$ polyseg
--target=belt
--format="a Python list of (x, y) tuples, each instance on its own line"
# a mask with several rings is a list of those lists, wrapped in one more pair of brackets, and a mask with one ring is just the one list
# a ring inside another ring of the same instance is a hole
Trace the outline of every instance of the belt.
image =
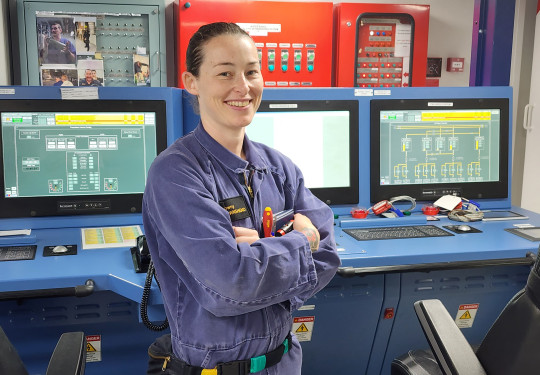
[(292, 343), (292, 338), (290, 332), (283, 342), (277, 348), (266, 354), (245, 360), (234, 361), (218, 364), (214, 369), (207, 369), (195, 366), (191, 366), (182, 361), (182, 371), (178, 373), (181, 375), (245, 375), (258, 372), (266, 368), (272, 367), (280, 362), (283, 355), (287, 353)]

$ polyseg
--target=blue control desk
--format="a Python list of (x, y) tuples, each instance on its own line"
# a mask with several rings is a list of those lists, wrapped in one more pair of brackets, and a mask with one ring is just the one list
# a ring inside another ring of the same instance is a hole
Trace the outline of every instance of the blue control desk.
[[(342, 268), (332, 282), (294, 314), (302, 324), (294, 325), (304, 349), (304, 373), (313, 375), (345, 372), (359, 374), (388, 374), (391, 359), (413, 348), (428, 347), (411, 307), (415, 300), (426, 298), (440, 298), (453, 316), (460, 313), (459, 306), (477, 306), (472, 320), (463, 331), (472, 343), (478, 343), (510, 297), (524, 285), (529, 271), (528, 253), (536, 253), (538, 244), (505, 231), (517, 224), (540, 226), (540, 215), (518, 208), (511, 210), (526, 215), (529, 219), (469, 223), (482, 233), (466, 233), (443, 237), (364, 241), (357, 241), (343, 231), (345, 227), (430, 224), (439, 227), (457, 224), (445, 218), (430, 223), (419, 213), (400, 219), (352, 219), (342, 216), (336, 220), (335, 234), (342, 261)], [(153, 339), (163, 333), (149, 331), (140, 321), (139, 310), (145, 275), (135, 273), (129, 248), (83, 250), (81, 244), (81, 228), (132, 225), (141, 225), (140, 215), (102, 216), (85, 219), (56, 218), (17, 220), (0, 223), (0, 230), (34, 227), (30, 235), (13, 238), (0, 238), (0, 246), (27, 244), (37, 245), (35, 260), (0, 261), (0, 296), (9, 292), (32, 291), (45, 289), (62, 290), (94, 281), (94, 292), (84, 297), (63, 296), (5, 299), (0, 301), (0, 323), (16, 347), (31, 373), (43, 373), (56, 341), (62, 331), (82, 330), (94, 338), (87, 374), (120, 373), (145, 374), (146, 350)], [(78, 245), (77, 255), (43, 257), (43, 247), (52, 245)], [(153, 284), (150, 302), (150, 316), (156, 320), (163, 319), (159, 289)]]

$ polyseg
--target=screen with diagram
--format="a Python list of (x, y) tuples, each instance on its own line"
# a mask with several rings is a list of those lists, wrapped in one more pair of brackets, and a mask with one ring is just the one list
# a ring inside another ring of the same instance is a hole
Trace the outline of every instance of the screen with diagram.
[(335, 101), (317, 101), (275, 102), (263, 101), (250, 126), (245, 129), (250, 140), (263, 143), (281, 152), (290, 158), (300, 169), (304, 176), (305, 185), (322, 200), (333, 204), (358, 202), (358, 103), (354, 101)]
[(454, 99), (446, 101), (432, 101), (406, 100), (394, 103), (395, 108), (391, 108), (392, 103), (385, 103), (384, 108), (380, 106), (375, 110), (376, 118), (371, 120), (377, 134), (372, 134), (372, 144), (377, 144), (377, 154), (372, 165), (376, 164), (377, 174), (372, 176), (372, 183), (380, 190), (390, 187), (391, 191), (400, 192), (407, 191), (423, 198), (452, 194), (473, 198), (486, 198), (493, 194), (504, 195), (506, 190), (501, 188), (507, 185), (508, 157), (508, 108), (499, 100), (490, 100)]
[[(100, 200), (99, 197), (142, 195), (146, 184), (146, 176), (151, 163), (164, 146), (162, 140), (158, 141), (158, 126), (164, 115), (160, 113), (161, 109), (137, 108), (132, 102), (123, 109), (120, 101), (116, 110), (105, 109), (110, 103), (94, 108), (84, 108), (86, 103), (63, 103), (63, 108), (54, 108), (54, 102), (50, 109), (42, 108), (1, 111), (2, 168), (3, 174), (3, 201), (52, 198), (57, 200), (57, 209), (75, 210), (87, 207), (113, 209), (109, 199)], [(41, 108), (46, 103), (36, 101)], [(73, 198), (82, 198), (82, 207), (79, 200)]]

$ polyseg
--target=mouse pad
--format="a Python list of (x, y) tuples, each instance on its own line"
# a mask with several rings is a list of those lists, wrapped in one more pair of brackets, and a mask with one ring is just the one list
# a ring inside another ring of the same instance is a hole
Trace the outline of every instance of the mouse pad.
[(456, 233), (460, 234), (473, 233), (482, 233), (482, 231), (470, 225), (470, 230), (466, 231), (462, 231), (458, 229), (459, 225), (451, 225), (447, 226), (444, 226), (444, 228), (448, 229), (453, 232)]
[(57, 245), (53, 246), (45, 246), (43, 252), (43, 257), (52, 256), (75, 255), (77, 254), (77, 245), (62, 245), (67, 248), (67, 252), (53, 252), (53, 250)]

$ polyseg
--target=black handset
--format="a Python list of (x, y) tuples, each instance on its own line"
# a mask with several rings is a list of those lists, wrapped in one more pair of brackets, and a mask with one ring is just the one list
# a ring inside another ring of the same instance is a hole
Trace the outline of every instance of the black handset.
[(152, 278), (155, 278), (158, 286), (160, 288), (159, 282), (155, 273), (155, 269), (151, 257), (145, 235), (142, 235), (136, 238), (136, 246), (130, 249), (135, 269), (135, 272), (140, 273), (145, 272), (147, 273), (143, 290), (140, 307), (140, 313), (142, 321), (148, 329), (155, 331), (162, 331), (169, 327), (167, 317), (159, 326), (151, 322), (148, 317), (148, 302), (151, 290)]
[(140, 273), (144, 273), (148, 272), (150, 261), (151, 263), (151, 258), (145, 236), (142, 235), (137, 237), (136, 242), (136, 246), (130, 249), (135, 270), (135, 272)]

